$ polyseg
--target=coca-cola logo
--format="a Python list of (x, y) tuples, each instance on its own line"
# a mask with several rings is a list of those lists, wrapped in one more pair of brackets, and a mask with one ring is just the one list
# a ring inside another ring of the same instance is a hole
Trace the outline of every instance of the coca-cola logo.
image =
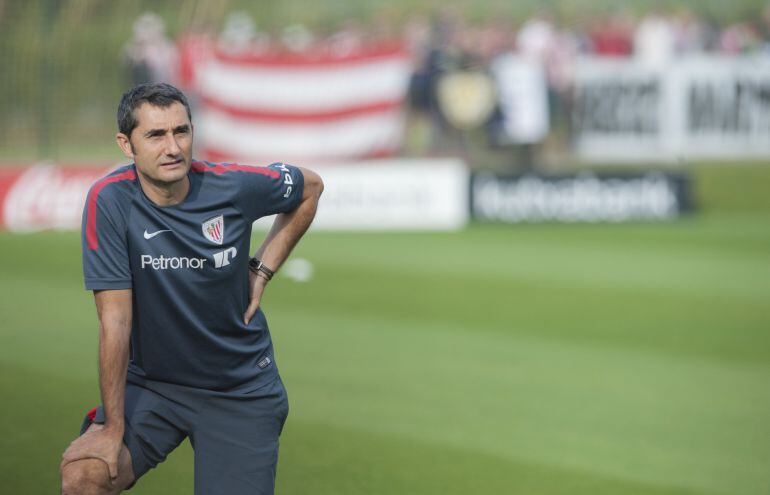
[(82, 169), (64, 168), (49, 164), (41, 164), (29, 168), (20, 175), (9, 189), (3, 203), (3, 222), (6, 229), (13, 231), (33, 231), (46, 229), (75, 230), (80, 228), (82, 209), (89, 189), (93, 183), (107, 172), (104, 168)]

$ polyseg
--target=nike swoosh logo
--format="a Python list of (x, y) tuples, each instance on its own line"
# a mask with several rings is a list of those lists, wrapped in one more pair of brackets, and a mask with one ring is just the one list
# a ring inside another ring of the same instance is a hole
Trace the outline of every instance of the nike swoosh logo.
[(144, 238), (148, 240), (158, 235), (159, 234), (166, 232), (171, 232), (171, 230), (160, 230), (152, 233), (148, 233), (146, 229), (144, 232)]

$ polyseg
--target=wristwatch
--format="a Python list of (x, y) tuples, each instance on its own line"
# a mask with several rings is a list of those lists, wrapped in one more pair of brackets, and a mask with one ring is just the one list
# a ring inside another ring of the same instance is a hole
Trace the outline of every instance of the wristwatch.
[(255, 275), (261, 272), (265, 275), (268, 281), (270, 281), (274, 275), (274, 271), (265, 266), (265, 264), (259, 259), (255, 257), (251, 257), (249, 261), (248, 267)]

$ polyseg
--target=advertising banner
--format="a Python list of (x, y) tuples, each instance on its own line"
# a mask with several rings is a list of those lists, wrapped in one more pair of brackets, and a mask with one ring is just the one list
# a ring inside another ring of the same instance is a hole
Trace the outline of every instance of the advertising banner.
[(688, 156), (745, 156), (749, 157), (770, 156), (770, 58), (765, 57), (750, 60), (727, 58), (717, 60), (705, 59), (693, 61), (686, 66), (686, 77), (681, 83), (680, 91), (685, 102), (683, 121), (683, 148)]
[(662, 118), (664, 111), (664, 100), (662, 79), (659, 74), (625, 59), (584, 59), (576, 68), (576, 94), (573, 118), (577, 138), (575, 144), (578, 153), (584, 157), (599, 159), (632, 158), (646, 160), (663, 152), (664, 143), (661, 125), (666, 124)]
[(666, 174), (657, 172), (644, 174), (604, 174), (582, 173), (574, 175), (544, 176), (533, 175), (503, 176), (487, 173), (474, 173), (471, 186), (471, 205), (473, 218), (483, 221), (512, 223), (529, 222), (612, 222), (669, 220), (692, 208), (689, 181), (684, 174)]
[[(372, 231), (395, 230), (456, 230), (465, 226), (469, 218), (468, 193), (470, 173), (462, 161), (454, 159), (400, 159), (396, 160), (380, 160), (314, 167), (324, 180), (324, 193), (312, 228), (324, 230), (365, 230)], [(259, 227), (268, 228), (273, 219), (265, 218), (256, 223)]]
[(0, 171), (0, 229), (19, 232), (27, 232), (50, 229), (59, 230), (79, 230), (81, 225), (81, 217), (87, 192), (93, 183), (108, 172), (109, 168), (64, 167), (48, 164), (39, 164), (26, 168), (7, 169)]
[(583, 59), (577, 64), (573, 121), (576, 132), (575, 149), (584, 159), (620, 161), (679, 160), (713, 158), (757, 158), (770, 156), (770, 60), (766, 57), (738, 57), (700, 56), (678, 60), (674, 65), (661, 69), (643, 65), (632, 59)]

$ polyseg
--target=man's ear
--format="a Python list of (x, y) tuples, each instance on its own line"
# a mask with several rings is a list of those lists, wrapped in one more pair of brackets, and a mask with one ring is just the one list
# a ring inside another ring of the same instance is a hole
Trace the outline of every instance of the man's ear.
[(118, 145), (126, 157), (132, 159), (134, 158), (134, 153), (132, 145), (131, 145), (129, 137), (122, 133), (116, 133), (116, 141)]

